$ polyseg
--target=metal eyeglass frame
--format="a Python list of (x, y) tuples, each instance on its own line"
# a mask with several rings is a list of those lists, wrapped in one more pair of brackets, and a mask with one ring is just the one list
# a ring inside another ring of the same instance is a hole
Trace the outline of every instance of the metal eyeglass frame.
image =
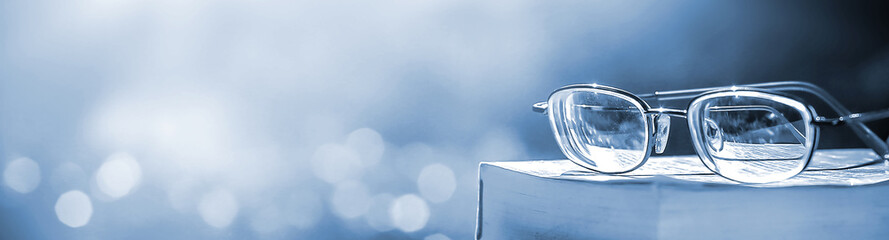
[[(559, 132), (554, 116), (550, 115), (551, 126), (564, 154), (575, 163), (588, 169), (603, 173), (616, 174), (630, 172), (644, 165), (650, 156), (653, 148), (658, 154), (663, 152), (666, 142), (657, 142), (658, 134), (669, 134), (669, 117), (665, 128), (660, 123), (662, 116), (686, 118), (689, 123), (689, 128), (697, 152), (702, 161), (713, 172), (734, 181), (744, 182), (722, 174), (718, 171), (707, 161), (713, 161), (708, 152), (701, 147), (702, 141), (697, 132), (699, 122), (694, 122), (696, 112), (690, 112), (689, 109), (696, 109), (695, 103), (701, 100), (728, 94), (746, 93), (761, 96), (774, 96), (797, 106), (797, 110), (809, 116), (803, 116), (810, 131), (806, 131), (810, 141), (809, 148), (804, 158), (804, 163), (800, 169), (784, 179), (792, 177), (803, 171), (808, 165), (816, 148), (821, 126), (848, 126), (867, 146), (875, 151), (884, 161), (889, 160), (889, 138), (882, 140), (864, 124), (866, 122), (889, 118), (889, 109), (885, 109), (862, 113), (852, 113), (823, 89), (810, 83), (794, 81), (785, 81), (733, 86), (690, 89), (685, 90), (661, 91), (649, 94), (636, 95), (627, 91), (612, 87), (595, 84), (577, 84), (561, 87), (553, 92), (547, 102), (540, 102), (533, 105), (533, 111), (548, 114), (549, 103), (553, 95), (566, 90), (588, 89), (607, 92), (629, 101), (641, 109), (643, 113), (646, 126), (644, 157), (637, 165), (625, 171), (611, 172), (597, 171), (595, 166), (578, 160), (569, 143), (561, 138), (568, 138)], [(817, 115), (812, 106), (794, 98), (785, 92), (801, 92), (810, 94), (825, 102), (840, 117), (832, 118)], [(687, 109), (651, 108), (644, 99), (652, 99), (656, 101), (683, 100), (692, 99)]]

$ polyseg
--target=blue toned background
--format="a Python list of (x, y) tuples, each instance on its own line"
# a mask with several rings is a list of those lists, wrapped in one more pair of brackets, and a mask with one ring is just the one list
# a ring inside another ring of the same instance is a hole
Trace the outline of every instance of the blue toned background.
[[(889, 107), (889, 26), (886, 2), (766, 1), (444, 1), (113, 0), (27, 1), (4, 0), (0, 2), (0, 166), (4, 172), (0, 192), (0, 239), (469, 239), (474, 234), (478, 163), (482, 161), (562, 158), (544, 117), (530, 111), (530, 104), (544, 100), (553, 89), (566, 84), (598, 82), (638, 92), (783, 80), (807, 80), (826, 88), (855, 112)], [(840, 132), (827, 132), (821, 147), (858, 147), (860, 142)], [(667, 149), (670, 154), (692, 153), (680, 123)], [(887, 135), (887, 120), (871, 125), (880, 136)]]

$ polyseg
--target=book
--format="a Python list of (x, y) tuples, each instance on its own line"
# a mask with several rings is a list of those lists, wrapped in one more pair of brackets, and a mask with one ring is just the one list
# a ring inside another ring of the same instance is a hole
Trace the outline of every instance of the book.
[(715, 175), (704, 166), (697, 156), (652, 157), (645, 165), (630, 173), (615, 175), (595, 173), (566, 160), (483, 162), (479, 168), (479, 188), (476, 239), (804, 239), (889, 239), (889, 169), (889, 165), (869, 149), (817, 150), (806, 171), (788, 180), (765, 184), (741, 184)]

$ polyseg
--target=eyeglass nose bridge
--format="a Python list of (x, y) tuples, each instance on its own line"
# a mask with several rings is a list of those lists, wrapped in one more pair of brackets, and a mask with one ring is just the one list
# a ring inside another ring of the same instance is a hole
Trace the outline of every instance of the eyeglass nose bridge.
[(646, 111), (646, 114), (655, 115), (666, 115), (672, 117), (686, 118), (687, 116), (687, 111), (683, 109), (660, 108), (659, 108), (653, 108)]
[(669, 137), (671, 121), (671, 117), (675, 117), (686, 118), (686, 110), (662, 108), (656, 108), (652, 109), (649, 109), (646, 113), (651, 119), (654, 126), (654, 149), (656, 154), (662, 154), (665, 150)]

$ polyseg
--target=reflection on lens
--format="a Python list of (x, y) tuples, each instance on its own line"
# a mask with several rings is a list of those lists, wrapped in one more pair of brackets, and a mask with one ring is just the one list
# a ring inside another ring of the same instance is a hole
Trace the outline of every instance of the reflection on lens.
[(550, 99), (550, 104), (556, 112), (552, 115), (554, 127), (560, 135), (561, 146), (568, 157), (582, 165), (597, 171), (613, 173), (618, 172), (626, 172), (638, 166), (645, 156), (648, 138), (648, 132), (644, 114), (639, 104), (625, 96), (610, 92), (590, 89), (578, 90), (556, 93)]
[[(814, 141), (814, 127), (810, 124), (811, 116), (802, 103), (785, 97), (763, 93), (762, 92), (731, 92), (709, 96), (695, 101), (690, 109), (689, 122), (701, 157), (710, 168), (728, 178), (745, 182), (768, 182), (786, 179), (799, 173), (806, 166)], [(708, 147), (699, 147), (704, 144)]]
[(799, 112), (788, 109), (779, 110), (775, 108), (781, 106), (757, 105), (746, 105), (742, 106), (712, 106), (705, 108), (705, 116), (704, 120), (710, 131), (716, 133), (712, 135), (707, 135), (709, 142), (719, 142), (711, 145), (720, 146), (710, 153), (717, 158), (729, 160), (792, 160), (797, 159), (805, 155), (805, 139), (800, 130), (793, 125), (787, 117), (791, 117), (795, 122), (802, 121)]

